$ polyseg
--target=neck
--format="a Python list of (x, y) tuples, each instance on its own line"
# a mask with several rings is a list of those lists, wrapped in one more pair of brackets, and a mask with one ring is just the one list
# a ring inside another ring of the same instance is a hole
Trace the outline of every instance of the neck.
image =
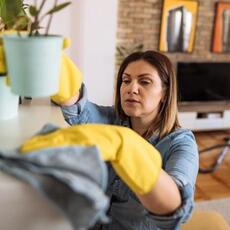
[(148, 129), (152, 123), (152, 119), (151, 121), (145, 120), (147, 119), (137, 118), (131, 118), (131, 123), (132, 129), (142, 136)]

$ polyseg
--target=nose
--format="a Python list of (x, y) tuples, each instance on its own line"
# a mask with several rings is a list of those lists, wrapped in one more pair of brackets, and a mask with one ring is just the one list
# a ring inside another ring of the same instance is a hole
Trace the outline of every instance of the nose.
[(127, 88), (128, 94), (138, 94), (139, 92), (139, 85), (135, 82), (131, 82), (128, 86), (128, 90)]

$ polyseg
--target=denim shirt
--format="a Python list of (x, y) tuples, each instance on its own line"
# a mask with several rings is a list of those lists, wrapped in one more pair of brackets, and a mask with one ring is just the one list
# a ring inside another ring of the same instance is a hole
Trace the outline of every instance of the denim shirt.
[[(97, 224), (93, 229), (101, 229), (116, 230), (120, 229), (129, 230), (172, 229), (179, 229), (181, 223), (184, 223), (190, 216), (192, 212), (194, 204), (194, 193), (195, 183), (198, 171), (198, 148), (194, 136), (190, 130), (181, 128), (179, 128), (159, 140), (158, 136), (153, 136), (148, 140), (154, 147), (158, 149), (162, 157), (162, 168), (170, 175), (177, 185), (181, 194), (182, 202), (181, 206), (173, 213), (169, 215), (156, 215), (147, 211), (132, 191), (127, 186), (116, 174), (110, 164), (108, 164), (109, 175), (107, 193), (110, 198), (110, 207), (107, 214), (112, 218), (110, 224), (106, 225), (101, 225)], [(75, 104), (69, 107), (63, 106), (62, 111), (66, 121), (71, 125), (86, 123), (101, 123), (128, 126), (127, 122), (123, 121), (117, 117), (113, 107), (100, 106), (88, 101), (86, 89), (84, 85), (82, 87), (80, 100)]]

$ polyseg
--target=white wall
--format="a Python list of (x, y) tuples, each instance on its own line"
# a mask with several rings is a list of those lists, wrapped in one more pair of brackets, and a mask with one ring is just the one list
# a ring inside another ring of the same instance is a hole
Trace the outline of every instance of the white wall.
[[(71, 6), (59, 12), (54, 16), (50, 32), (63, 35), (71, 38), (72, 42), (71, 46), (67, 51), (84, 74), (84, 81), (87, 87), (89, 99), (99, 104), (108, 105), (113, 104), (115, 64), (115, 56), (117, 12), (117, 0), (72, 0)], [(53, 2), (49, 0), (47, 5), (52, 6)], [(32, 0), (27, 0), (28, 3), (33, 2)], [(58, 2), (64, 2), (68, 0), (62, 0)]]
[(85, 81), (88, 91), (89, 99), (98, 103), (107, 105), (113, 103), (113, 89), (115, 65), (115, 54), (117, 17), (117, 0), (75, 0), (72, 10), (72, 22), (73, 28), (71, 36), (74, 42), (72, 47), (71, 54), (75, 61), (80, 67), (84, 74)]

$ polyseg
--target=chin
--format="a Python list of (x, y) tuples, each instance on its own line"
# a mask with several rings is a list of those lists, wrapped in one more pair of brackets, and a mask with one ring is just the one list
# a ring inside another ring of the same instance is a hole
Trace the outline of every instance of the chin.
[(138, 111), (136, 111), (129, 109), (125, 109), (127, 110), (123, 110), (126, 115), (130, 117), (138, 117), (139, 114)]

